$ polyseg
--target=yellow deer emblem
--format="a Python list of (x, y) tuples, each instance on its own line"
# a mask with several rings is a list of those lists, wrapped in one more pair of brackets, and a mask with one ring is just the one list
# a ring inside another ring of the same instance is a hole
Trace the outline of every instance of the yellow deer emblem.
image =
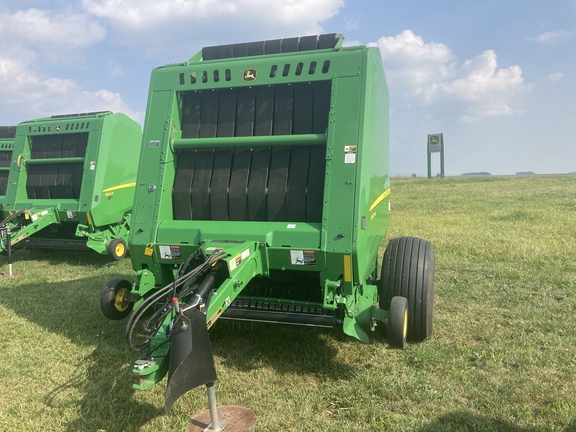
[(255, 81), (257, 77), (257, 70), (255, 69), (247, 69), (245, 70), (244, 70), (242, 78), (244, 82), (248, 82)]

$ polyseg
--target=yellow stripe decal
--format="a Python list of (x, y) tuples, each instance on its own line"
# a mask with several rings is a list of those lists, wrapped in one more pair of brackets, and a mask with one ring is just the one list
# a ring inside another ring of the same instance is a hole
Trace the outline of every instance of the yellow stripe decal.
[(344, 281), (347, 282), (351, 282), (351, 256), (349, 255), (344, 255)]
[(89, 212), (86, 213), (87, 221), (88, 225), (92, 225), (92, 222), (91, 217)]
[(370, 212), (387, 197), (390, 195), (390, 188), (389, 188), (381, 194), (373, 203), (370, 207), (369, 209), (369, 213)]
[(133, 187), (137, 186), (136, 185), (136, 182), (132, 182), (134, 183), (129, 183), (116, 186), (108, 188), (104, 190), (103, 189), (103, 193), (111, 192), (117, 190)]

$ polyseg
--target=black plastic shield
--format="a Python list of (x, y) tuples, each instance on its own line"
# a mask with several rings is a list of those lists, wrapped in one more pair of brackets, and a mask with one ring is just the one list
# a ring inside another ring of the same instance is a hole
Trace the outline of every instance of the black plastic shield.
[(197, 387), (217, 380), (210, 340), (207, 328), (205, 315), (195, 307), (188, 310), (178, 317), (174, 326), (170, 356), (168, 380), (165, 402), (165, 411), (168, 415), (174, 402), (185, 393)]

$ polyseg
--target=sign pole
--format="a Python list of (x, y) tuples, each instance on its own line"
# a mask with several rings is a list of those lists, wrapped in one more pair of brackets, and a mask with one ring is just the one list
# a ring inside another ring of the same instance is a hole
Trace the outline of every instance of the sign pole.
[(427, 151), (428, 173), (428, 179), (432, 179), (431, 164), (431, 153), (440, 153), (440, 165), (441, 163), (440, 172), (440, 177), (443, 178), (445, 177), (444, 168), (444, 148), (443, 133), (437, 134), (428, 134), (427, 145)]
[(441, 170), (441, 178), (443, 179), (445, 177), (444, 168), (444, 151), (442, 150), (440, 154)]

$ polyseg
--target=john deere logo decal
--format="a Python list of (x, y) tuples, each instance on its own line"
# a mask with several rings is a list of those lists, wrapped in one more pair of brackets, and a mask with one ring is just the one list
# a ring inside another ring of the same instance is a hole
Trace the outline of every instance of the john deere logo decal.
[(438, 138), (437, 136), (432, 136), (430, 140), (431, 144), (437, 144), (439, 143)]
[(55, 128), (56, 131), (60, 131), (61, 130), (61, 126), (59, 125), (58, 124)]
[(246, 82), (251, 82), (256, 80), (257, 76), (257, 70), (252, 68), (250, 69), (248, 69), (244, 70), (242, 77), (243, 81)]

